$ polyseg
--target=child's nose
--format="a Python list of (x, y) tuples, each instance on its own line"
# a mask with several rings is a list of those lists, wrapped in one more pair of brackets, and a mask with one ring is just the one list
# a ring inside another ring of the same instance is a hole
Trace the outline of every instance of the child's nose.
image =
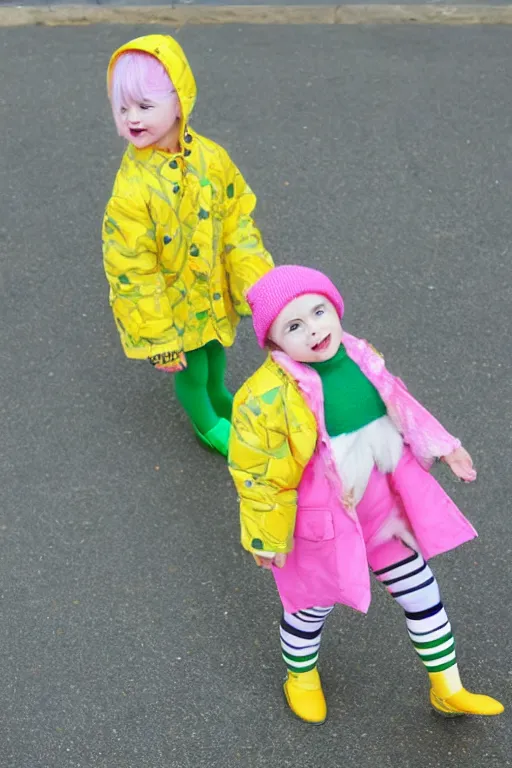
[(134, 123), (139, 122), (139, 116), (136, 107), (130, 107), (128, 110), (127, 114), (129, 122)]

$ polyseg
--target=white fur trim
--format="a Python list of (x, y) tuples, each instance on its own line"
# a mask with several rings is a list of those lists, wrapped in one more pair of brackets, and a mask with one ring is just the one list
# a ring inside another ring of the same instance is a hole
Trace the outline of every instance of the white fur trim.
[(383, 543), (394, 538), (401, 540), (408, 546), (415, 551), (419, 551), (419, 546), (406, 521), (398, 509), (394, 508), (386, 521), (367, 544), (367, 546)]
[(389, 417), (385, 415), (356, 431), (331, 438), (331, 446), (337, 470), (341, 478), (344, 492), (353, 491), (356, 506), (362, 498), (366, 489), (372, 471), (375, 465), (382, 473), (390, 473), (394, 471), (400, 460), (403, 448), (403, 441), (400, 434)]

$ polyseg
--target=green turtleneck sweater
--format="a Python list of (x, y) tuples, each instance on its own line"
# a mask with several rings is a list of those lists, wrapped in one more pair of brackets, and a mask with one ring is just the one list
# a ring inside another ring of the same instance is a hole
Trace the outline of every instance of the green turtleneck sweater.
[(342, 343), (335, 356), (325, 362), (308, 364), (320, 375), (323, 387), (325, 419), (328, 434), (332, 437), (355, 431), (386, 414), (386, 407), (377, 390), (361, 371), (359, 367), (347, 354), (345, 347)]

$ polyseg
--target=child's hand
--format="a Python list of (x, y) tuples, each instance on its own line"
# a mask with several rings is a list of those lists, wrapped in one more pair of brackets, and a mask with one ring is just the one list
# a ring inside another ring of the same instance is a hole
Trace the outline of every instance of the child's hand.
[(167, 373), (177, 373), (186, 369), (187, 365), (183, 354), (183, 359), (170, 364), (161, 365), (157, 365), (154, 367), (158, 370), (163, 371)]
[(473, 462), (468, 452), (461, 446), (446, 456), (441, 459), (448, 464), (453, 473), (460, 479), (466, 482), (470, 482), (475, 480), (477, 475), (476, 471), (473, 467)]
[(149, 358), (150, 363), (158, 370), (168, 373), (176, 373), (186, 369), (187, 365), (185, 353), (181, 352), (173, 352), (171, 353), (161, 353)]
[(276, 567), (281, 568), (285, 565), (287, 554), (285, 553), (278, 553), (274, 555), (270, 556), (272, 554), (268, 552), (267, 556), (262, 555), (258, 555), (253, 552), (253, 556), (257, 565), (265, 569), (271, 569), (272, 565), (275, 565)]

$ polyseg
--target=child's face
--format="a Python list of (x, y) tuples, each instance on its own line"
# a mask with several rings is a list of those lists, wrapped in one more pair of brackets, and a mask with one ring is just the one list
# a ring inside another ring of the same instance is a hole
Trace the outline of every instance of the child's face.
[(180, 117), (180, 106), (178, 96), (174, 92), (167, 99), (160, 101), (147, 100), (142, 102), (132, 102), (122, 105), (116, 118), (120, 135), (132, 143), (136, 148), (140, 149), (150, 146), (175, 150), (172, 144), (176, 143), (178, 122)]
[(334, 356), (340, 347), (342, 336), (342, 331), (340, 319), (336, 310), (332, 303), (326, 297), (316, 294), (306, 294), (291, 301), (281, 312), (271, 326), (269, 337), (270, 341), (295, 360), (303, 363), (320, 362), (328, 360)]

